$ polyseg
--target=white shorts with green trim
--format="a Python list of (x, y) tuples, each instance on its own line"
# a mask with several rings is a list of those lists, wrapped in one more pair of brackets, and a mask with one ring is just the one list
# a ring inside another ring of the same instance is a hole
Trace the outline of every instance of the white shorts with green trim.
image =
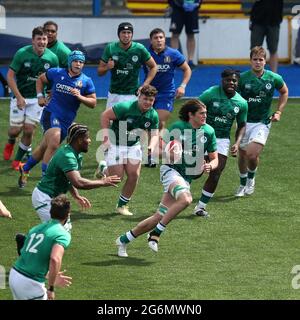
[(52, 198), (47, 194), (41, 191), (36, 187), (33, 191), (32, 196), (32, 204), (35, 210), (38, 214), (42, 222), (43, 222), (47, 221), (51, 219), (50, 213), (51, 203)]
[(189, 191), (190, 189), (190, 184), (181, 176), (179, 172), (178, 172), (174, 169), (166, 165), (161, 165), (160, 170), (160, 180), (163, 186), (164, 192), (165, 193), (172, 191), (170, 189), (170, 185), (171, 185), (175, 182), (184, 187)]
[(246, 131), (244, 136), (241, 141), (240, 146), (241, 149), (246, 149), (247, 146), (252, 142), (254, 142), (260, 144), (264, 146), (266, 144), (267, 140), (270, 130), (271, 126), (271, 122), (267, 125), (263, 123), (247, 123), (246, 126)]
[(120, 94), (112, 93), (108, 92), (108, 96), (107, 100), (106, 109), (108, 109), (112, 107), (116, 104), (120, 102), (124, 102), (133, 100), (137, 100), (137, 96), (135, 95), (130, 95)]
[(134, 165), (139, 164), (142, 160), (142, 152), (141, 145), (139, 144), (133, 146), (127, 147), (129, 146), (119, 146), (111, 144), (109, 148), (105, 154), (105, 158), (108, 167), (111, 166), (130, 163)]

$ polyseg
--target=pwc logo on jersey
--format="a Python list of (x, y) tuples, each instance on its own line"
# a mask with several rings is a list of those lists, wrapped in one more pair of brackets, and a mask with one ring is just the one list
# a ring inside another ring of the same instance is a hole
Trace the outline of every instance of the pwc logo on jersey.
[(260, 103), (261, 102), (261, 98), (259, 97), (251, 98), (251, 96), (248, 100), (249, 103), (253, 102), (254, 103)]
[(216, 122), (220, 122), (225, 124), (226, 122), (227, 124), (227, 120), (224, 115), (223, 117), (216, 116), (214, 120)]
[(170, 65), (168, 64), (157, 64), (157, 72), (166, 72), (170, 69)]
[(117, 70), (116, 74), (119, 75), (119, 74), (124, 75), (128, 75), (129, 73), (129, 71), (127, 70), (123, 70), (117, 69)]

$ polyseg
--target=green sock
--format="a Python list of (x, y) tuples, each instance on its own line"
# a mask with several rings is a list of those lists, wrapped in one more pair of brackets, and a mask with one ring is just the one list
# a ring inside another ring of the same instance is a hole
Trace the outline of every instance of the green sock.
[(204, 190), (202, 190), (201, 198), (200, 199), (199, 203), (203, 205), (204, 208), (205, 206), (208, 202), (209, 202), (212, 197), (213, 197), (214, 193), (210, 193)]
[(247, 173), (240, 173), (240, 185), (245, 186), (246, 186), (247, 178)]
[(126, 244), (132, 241), (136, 238), (133, 234), (131, 230), (129, 231), (124, 234), (120, 236), (120, 240), (122, 243), (126, 243)]
[(249, 170), (248, 168), (248, 176), (247, 174), (248, 179), (253, 179), (255, 175), (256, 171), (256, 169), (254, 170)]
[(118, 203), (117, 207), (121, 207), (127, 204), (130, 200), (130, 197), (129, 199), (127, 198), (122, 195), (120, 195), (118, 202)]
[(16, 161), (21, 161), (24, 155), (26, 154), (27, 150), (23, 150), (19, 145), (15, 158)]

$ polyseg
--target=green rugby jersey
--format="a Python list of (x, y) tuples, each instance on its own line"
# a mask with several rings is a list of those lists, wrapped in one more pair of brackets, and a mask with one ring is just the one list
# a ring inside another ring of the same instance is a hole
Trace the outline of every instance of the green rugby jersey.
[[(205, 124), (199, 128), (193, 128), (191, 124), (185, 121), (179, 120), (171, 125), (168, 130), (168, 134), (166, 132), (163, 138), (166, 143), (173, 139), (178, 140), (182, 143), (183, 153), (182, 161), (178, 163), (174, 164), (168, 164), (168, 166), (172, 167), (182, 175), (186, 181), (190, 182), (194, 179), (199, 178), (199, 166), (201, 167), (203, 165), (204, 153), (207, 152), (209, 153), (217, 151), (217, 145), (215, 133), (214, 129), (209, 125)], [(197, 168), (197, 170), (193, 170), (193, 168)]]
[(58, 67), (59, 65), (58, 59), (56, 55), (48, 49), (46, 48), (43, 54), (39, 57), (33, 49), (32, 45), (28, 45), (18, 50), (14, 56), (13, 60), (10, 65), (9, 68), (13, 70), (16, 74), (16, 78), (17, 86), (21, 94), (25, 98), (36, 98), (36, 81), (39, 75), (45, 72), (49, 69), (53, 67)]
[(39, 190), (47, 194), (52, 198), (62, 193), (66, 193), (71, 187), (71, 183), (66, 176), (66, 173), (70, 171), (79, 171), (82, 166), (82, 155), (75, 152), (75, 150), (68, 144), (62, 146), (56, 151), (54, 155), (51, 159), (49, 163), (45, 174), (40, 181), (37, 186)]
[(136, 100), (134, 101), (129, 101), (118, 103), (114, 106), (112, 108), (117, 118), (117, 119), (112, 122), (110, 129), (110, 141), (112, 144), (119, 145), (132, 146), (136, 144), (140, 141), (140, 137), (143, 130), (159, 129), (159, 119), (157, 111), (152, 107), (146, 112), (142, 113), (138, 106), (138, 101)]
[(147, 49), (140, 43), (132, 42), (131, 46), (126, 50), (120, 47), (119, 42), (112, 42), (106, 46), (101, 58), (106, 64), (110, 59), (114, 59), (115, 67), (111, 71), (111, 80), (109, 89), (110, 93), (121, 94), (127, 94), (125, 95), (135, 94), (139, 86), (139, 74), (141, 66), (147, 61), (151, 58), (151, 56)]
[(47, 48), (52, 51), (58, 57), (59, 63), (59, 67), (63, 68), (67, 68), (68, 66), (68, 56), (71, 51), (64, 43), (60, 41), (57, 41), (50, 47)]
[(30, 278), (39, 282), (45, 282), (45, 277), (49, 269), (49, 264), (52, 248), (56, 243), (62, 246), (66, 249), (69, 245), (71, 240), (71, 236), (69, 232), (67, 232), (58, 220), (50, 220), (32, 228), (26, 236), (26, 239), (23, 247), (21, 250), (21, 254), (13, 267), (22, 274)]
[(239, 125), (240, 124), (247, 121), (247, 114), (248, 108), (247, 101), (243, 98), (237, 92), (232, 98), (228, 98), (222, 87), (223, 86), (214, 86), (206, 90), (199, 96), (199, 100), (205, 104), (207, 108), (207, 124), (211, 125), (214, 129), (217, 138), (230, 138), (230, 133), (232, 125), (235, 119)]
[(281, 76), (268, 70), (264, 70), (262, 77), (257, 77), (251, 69), (247, 71), (242, 73), (239, 82), (239, 88), (238, 90), (243, 98), (247, 100), (248, 104), (248, 113), (247, 122), (253, 123), (260, 122), (267, 122), (270, 116), (271, 105), (274, 94), (275, 89), (280, 90), (284, 84), (284, 82)]

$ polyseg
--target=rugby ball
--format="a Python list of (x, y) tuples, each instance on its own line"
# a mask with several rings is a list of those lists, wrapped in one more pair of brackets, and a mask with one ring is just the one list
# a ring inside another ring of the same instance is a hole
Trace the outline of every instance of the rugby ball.
[(167, 163), (177, 163), (181, 160), (183, 151), (181, 142), (177, 140), (173, 140), (166, 144), (165, 149), (165, 154)]

